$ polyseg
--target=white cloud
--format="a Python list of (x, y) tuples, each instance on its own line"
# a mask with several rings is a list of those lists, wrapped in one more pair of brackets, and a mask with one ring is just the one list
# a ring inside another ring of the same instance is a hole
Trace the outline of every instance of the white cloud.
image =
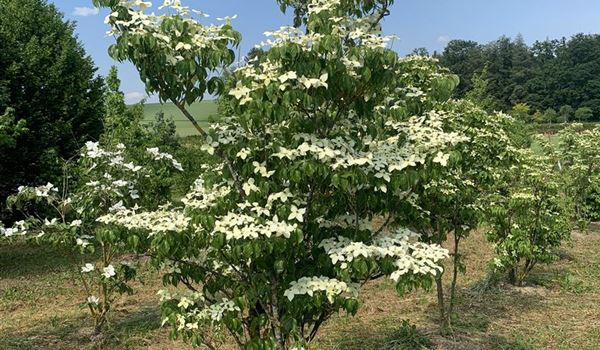
[(140, 102), (142, 99), (147, 98), (146, 94), (139, 92), (129, 92), (124, 95), (126, 104), (134, 104)]
[(94, 16), (99, 14), (99, 9), (94, 7), (75, 7), (75, 8), (72, 14), (75, 16), (87, 17), (88, 16)]
[(440, 43), (445, 44), (449, 42), (451, 40), (449, 36), (447, 35), (441, 35), (437, 38), (437, 42)]

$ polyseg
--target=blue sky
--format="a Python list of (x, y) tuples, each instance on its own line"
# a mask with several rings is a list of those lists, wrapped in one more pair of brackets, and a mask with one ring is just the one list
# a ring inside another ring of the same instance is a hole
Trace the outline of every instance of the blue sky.
[[(449, 39), (469, 39), (481, 42), (488, 42), (502, 35), (513, 37), (520, 32), (528, 43), (549, 38), (568, 37), (577, 33), (600, 33), (600, 1), (596, 0), (396, 0), (392, 13), (384, 22), (385, 31), (399, 36), (401, 40), (394, 43), (394, 49), (403, 55), (418, 47), (441, 51)], [(244, 35), (240, 53), (244, 54), (254, 45), (262, 40), (264, 32), (290, 23), (289, 17), (282, 14), (274, 0), (183, 0), (184, 4), (211, 14), (211, 18), (238, 14), (233, 26)], [(103, 22), (106, 12), (94, 10), (90, 0), (47, 0), (55, 5), (65, 14), (65, 18), (77, 22), (77, 33), (86, 50), (99, 68), (99, 73), (104, 75), (115, 62), (107, 55), (107, 49), (113, 39), (104, 35), (108, 28)], [(133, 65), (119, 64), (122, 88), (131, 104), (145, 96), (144, 88)], [(157, 4), (163, 1), (153, 0)], [(150, 98), (150, 103), (156, 99)]]

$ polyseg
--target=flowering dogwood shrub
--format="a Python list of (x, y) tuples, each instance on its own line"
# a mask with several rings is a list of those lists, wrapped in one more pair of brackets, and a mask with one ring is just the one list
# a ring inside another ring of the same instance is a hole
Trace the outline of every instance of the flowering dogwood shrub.
[(487, 203), (488, 209), (488, 218), (491, 228), (488, 234), (488, 239), (493, 242), (498, 256), (494, 259), (494, 264), (499, 270), (508, 271), (511, 283), (521, 286), (528, 275), (536, 264), (551, 262), (557, 258), (557, 250), (563, 241), (569, 239), (571, 228), (567, 201), (561, 191), (561, 182), (554, 169), (554, 163), (548, 157), (536, 155), (528, 150), (521, 150), (519, 157), (519, 163), (511, 167), (511, 177), (498, 191), (490, 197)]
[[(113, 147), (121, 143), (127, 145), (128, 156), (132, 159), (146, 159), (150, 155), (147, 149), (153, 149), (156, 157), (164, 158), (159, 153), (166, 153), (170, 157), (177, 159), (177, 171), (173, 174), (172, 168), (164, 168), (164, 174), (156, 173), (151, 177), (146, 179), (144, 199), (138, 205), (142, 207), (154, 206), (156, 197), (168, 198), (171, 192), (182, 193), (186, 191), (197, 176), (192, 165), (196, 162), (193, 158), (187, 156), (180, 138), (177, 136), (175, 122), (171, 119), (166, 117), (161, 113), (156, 114), (151, 123), (146, 123), (143, 102), (128, 107), (125, 102), (125, 96), (121, 89), (116, 67), (112, 67), (106, 79), (105, 98), (105, 114), (103, 119), (104, 131), (99, 141), (106, 147)], [(154, 150), (159, 146), (161, 150)], [(181, 171), (184, 167), (187, 171)], [(148, 202), (144, 202), (147, 198)]]
[(584, 229), (592, 218), (600, 217), (600, 202), (594, 197), (600, 187), (600, 127), (589, 130), (583, 130), (582, 124), (576, 124), (563, 129), (559, 134), (559, 143), (555, 150), (549, 147), (551, 155), (559, 162), (559, 172), (563, 177), (565, 194), (573, 201), (575, 219)]
[[(112, 303), (119, 294), (133, 292), (128, 282), (136, 276), (134, 261), (119, 261), (120, 253), (141, 250), (145, 237), (134, 236), (121, 229), (111, 228), (98, 222), (98, 218), (111, 212), (119, 212), (125, 207), (139, 210), (138, 204), (149, 191), (144, 190), (157, 174), (182, 170), (180, 164), (171, 156), (149, 147), (146, 159), (133, 160), (123, 144), (119, 144), (113, 149), (105, 149), (95, 142), (87, 142), (77, 164), (66, 164), (63, 183), (58, 187), (50, 183), (36, 187), (20, 187), (18, 193), (8, 199), (9, 206), (22, 210), (26, 219), (18, 222), (11, 228), (0, 228), (0, 234), (5, 238), (13, 239), (20, 236), (34, 238), (44, 243), (65, 248), (79, 264), (78, 278), (86, 294), (85, 304), (93, 317), (96, 331), (100, 331), (107, 322)], [(154, 197), (154, 201), (165, 201), (167, 197)], [(155, 205), (145, 209), (156, 209)], [(160, 227), (160, 223), (155, 222), (156, 227)], [(95, 259), (100, 254), (100, 260)], [(151, 202), (146, 198), (145, 203)]]
[[(286, 26), (267, 34), (264, 54), (238, 68), (224, 81), (205, 75), (219, 63), (229, 64), (227, 44), (238, 43), (228, 18), (223, 26), (207, 27), (198, 22), (189, 8), (181, 6), (180, 1), (165, 1), (168, 11), (161, 15), (148, 15), (146, 1), (96, 1), (113, 9), (107, 20), (118, 40), (111, 52), (118, 58), (131, 60), (139, 69), (148, 89), (176, 102), (188, 117), (187, 105), (199, 98), (203, 86), (217, 85), (226, 111), (232, 111), (205, 130), (196, 125), (205, 140), (202, 151), (209, 159), (202, 174), (180, 204), (168, 204), (156, 211), (141, 211), (125, 206), (98, 219), (110, 227), (117, 224), (132, 234), (150, 239), (150, 256), (165, 269), (164, 282), (184, 286), (187, 291), (162, 291), (164, 322), (173, 326), (172, 334), (212, 348), (220, 347), (215, 331), (224, 330), (242, 348), (286, 349), (303, 347), (315, 338), (322, 323), (339, 311), (355, 314), (361, 285), (380, 276), (391, 276), (400, 291), (430, 285), (448, 251), (437, 245), (420, 242), (417, 234), (400, 226), (409, 211), (415, 211), (413, 191), (434, 164), (446, 165), (452, 148), (467, 140), (460, 132), (444, 130), (443, 119), (453, 117), (456, 111), (439, 112), (438, 107), (449, 99), (457, 78), (438, 67), (435, 61), (417, 57), (401, 59), (386, 46), (393, 38), (376, 33), (380, 13), (368, 15), (348, 10), (348, 1), (316, 0), (309, 4), (305, 31)], [(156, 50), (148, 52), (145, 43), (155, 42)]]
[(430, 181), (422, 182), (416, 191), (417, 196), (414, 203), (421, 213), (418, 218), (408, 217), (406, 223), (416, 229), (421, 235), (421, 239), (429, 243), (444, 244), (452, 233), (453, 259), (453, 266), (448, 305), (446, 305), (444, 287), (441, 280), (445, 270), (440, 270), (436, 277), (436, 283), (441, 320), (443, 326), (448, 327), (452, 316), (458, 271), (466, 269), (460, 247), (461, 240), (467, 237), (471, 231), (479, 227), (484, 217), (487, 196), (498, 186), (502, 184), (508, 174), (506, 170), (516, 161), (517, 150), (510, 138), (510, 131), (513, 121), (511, 117), (501, 113), (488, 114), (482, 109), (469, 102), (451, 100), (439, 106), (440, 121), (443, 129), (449, 132), (458, 132), (469, 140), (458, 145), (452, 152), (440, 157), (435, 169), (431, 173)]

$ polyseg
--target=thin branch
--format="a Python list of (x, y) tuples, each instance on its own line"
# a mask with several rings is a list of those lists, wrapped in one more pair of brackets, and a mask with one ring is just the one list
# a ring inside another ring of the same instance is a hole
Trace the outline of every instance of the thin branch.
[(207, 135), (205, 131), (201, 128), (195, 119), (189, 112), (185, 107), (184, 103), (173, 100), (172, 101), (184, 115), (192, 124), (195, 128), (202, 136), (206, 136)]
[[(227, 156), (221, 152), (217, 151), (217, 155), (219, 155), (225, 162), (229, 171), (231, 174), (237, 189), (242, 198), (245, 198), (245, 193), (242, 186), (239, 176), (233, 167), (233, 164)], [(184, 115), (192, 124), (201, 136), (206, 137), (207, 134), (199, 125), (192, 114), (188, 111), (183, 102), (179, 102), (172, 100), (172, 101)]]
[(327, 319), (329, 315), (328, 310), (324, 310), (321, 314), (318, 319), (314, 324), (312, 329), (307, 340), (310, 342), (314, 339), (319, 329), (323, 322)]
[(391, 213), (387, 218), (386, 220), (381, 226), (373, 235), (374, 236), (376, 236), (380, 234), (388, 225), (392, 217)]
[(374, 22), (372, 22), (368, 30), (368, 32), (372, 31), (379, 23), (385, 17), (389, 15), (390, 13), (389, 8), (390, 4), (389, 1), (385, 1), (382, 6), (377, 17), (376, 17)]

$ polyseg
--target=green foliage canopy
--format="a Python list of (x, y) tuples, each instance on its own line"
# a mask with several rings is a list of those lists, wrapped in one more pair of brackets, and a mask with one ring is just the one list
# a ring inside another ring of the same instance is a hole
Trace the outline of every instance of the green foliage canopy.
[(510, 281), (519, 286), (523, 285), (526, 278), (535, 266), (540, 263), (548, 263), (558, 258), (558, 249), (562, 243), (570, 238), (571, 226), (569, 202), (562, 191), (561, 177), (554, 171), (556, 165), (551, 157), (534, 154), (531, 150), (520, 150), (519, 161), (510, 168), (510, 175), (498, 190), (487, 199), (487, 220), (491, 226), (486, 236), (494, 244), (497, 256), (494, 262), (496, 269), (509, 272)]
[(103, 109), (102, 92), (103, 80), (95, 76), (96, 68), (74, 36), (74, 24), (65, 21), (55, 7), (41, 0), (0, 0), (0, 115), (11, 107), (10, 117), (21, 128), (26, 121), (27, 133), (13, 133), (9, 147), (0, 144), (0, 202), (19, 185), (36, 183), (53, 178), (61, 169), (55, 157), (71, 158), (86, 140), (97, 139), (102, 130), (102, 113)]
[[(183, 336), (193, 344), (220, 347), (212, 333), (225, 329), (241, 348), (286, 349), (302, 347), (314, 339), (324, 321), (342, 310), (354, 315), (358, 307), (357, 293), (365, 282), (382, 275), (391, 276), (400, 291), (431, 284), (440, 259), (448, 252), (436, 245), (419, 242), (412, 232), (399, 226), (407, 210), (413, 210), (410, 193), (417, 183), (426, 179), (429, 164), (446, 164), (451, 149), (467, 138), (442, 129), (440, 106), (448, 101), (459, 80), (429, 59), (416, 56), (403, 59), (385, 46), (392, 38), (378, 34), (378, 12), (367, 17), (349, 9), (352, 2), (332, 0), (313, 0), (307, 10), (306, 30), (288, 27), (266, 34), (270, 39), (263, 54), (232, 72), (224, 83), (221, 105), (230, 113), (200, 132), (205, 141), (201, 154), (211, 156), (203, 166), (204, 172), (179, 205), (175, 204), (167, 213), (188, 225), (161, 232), (142, 224), (145, 220), (164, 220), (165, 210), (142, 212), (127, 208), (101, 218), (110, 227), (121, 227), (151, 240), (149, 253), (157, 264), (165, 267), (164, 282), (186, 288), (162, 293), (164, 320), (173, 326), (173, 336)], [(187, 10), (168, 2), (174, 14), (148, 15), (141, 1), (119, 3), (113, 6), (115, 34), (120, 37), (138, 36), (141, 44), (158, 34), (156, 26), (184, 16)], [(144, 72), (153, 72), (162, 67), (144, 56), (135, 39), (127, 56)], [(182, 47), (191, 56), (179, 62), (188, 62), (205, 49), (203, 41), (188, 41), (186, 36), (179, 38), (188, 48), (164, 32), (173, 47)], [(121, 4), (127, 4), (137, 20), (122, 27)], [(226, 32), (229, 45), (237, 45), (228, 21), (212, 30), (216, 33)], [(183, 71), (178, 73), (175, 87), (186, 86), (191, 67), (181, 64)], [(219, 57), (230, 48), (207, 45)], [(171, 83), (162, 76), (152, 76), (148, 80), (161, 80), (158, 86)], [(192, 29), (200, 25), (192, 19), (186, 19)], [(385, 218), (381, 224), (371, 222), (375, 217)]]

